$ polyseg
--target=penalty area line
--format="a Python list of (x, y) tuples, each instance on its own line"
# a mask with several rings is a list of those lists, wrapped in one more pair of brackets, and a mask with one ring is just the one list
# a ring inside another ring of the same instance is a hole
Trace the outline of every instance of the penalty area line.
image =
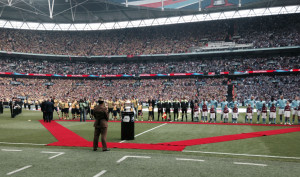
[(203, 162), (206, 160), (196, 159), (190, 159), (180, 158), (176, 158), (176, 160), (183, 161), (194, 161)]
[(234, 162), (234, 164), (239, 165), (245, 165), (258, 166), (263, 166), (264, 167), (269, 165), (263, 164), (249, 163), (238, 162)]
[(61, 155), (65, 154), (65, 152), (51, 152), (47, 151), (43, 151), (40, 153), (44, 153), (57, 154), (48, 158), (48, 159), (52, 159)]
[(28, 166), (23, 167), (19, 169), (15, 170), (11, 172), (7, 173), (7, 175), (11, 175), (15, 173), (19, 172), (28, 168), (32, 167), (32, 165), (28, 165)]
[(19, 152), (23, 150), (11, 149), (1, 149), (2, 151), (11, 152)]
[(4, 144), (15, 145), (27, 145), (40, 146), (44, 146), (47, 144), (42, 144), (28, 143), (18, 143), (4, 142), (0, 142), (0, 144)]
[[(134, 136), (135, 137), (137, 137), (151, 131), (160, 127), (167, 125), (167, 123), (162, 124), (160, 125), (145, 131)], [(122, 143), (126, 141), (127, 140), (123, 140), (123, 141), (118, 142), (121, 143)]]
[(197, 151), (195, 151), (183, 150), (182, 152), (195, 153), (210, 154), (226, 155), (239, 156), (255, 157), (259, 157), (272, 158), (290, 159), (293, 159), (300, 160), (300, 157), (293, 157), (281, 156), (277, 156), (263, 155), (247, 154), (240, 154), (230, 153), (214, 152)]
[(108, 170), (103, 170), (94, 176), (92, 177), (98, 177), (106, 173), (107, 171)]
[(148, 159), (152, 157), (146, 156), (125, 156), (123, 157), (116, 162), (119, 163), (123, 161), (128, 158), (141, 158)]

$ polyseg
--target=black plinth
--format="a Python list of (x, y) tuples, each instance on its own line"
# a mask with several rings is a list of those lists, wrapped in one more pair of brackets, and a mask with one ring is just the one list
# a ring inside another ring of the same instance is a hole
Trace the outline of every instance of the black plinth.
[(121, 129), (121, 140), (134, 140), (134, 112), (122, 112)]

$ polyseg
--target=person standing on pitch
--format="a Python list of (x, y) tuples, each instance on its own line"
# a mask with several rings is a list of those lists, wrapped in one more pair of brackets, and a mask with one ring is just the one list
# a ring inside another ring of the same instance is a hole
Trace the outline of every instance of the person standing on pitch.
[(193, 114), (194, 119), (192, 119), (196, 122), (199, 122), (199, 111), (198, 100), (195, 100), (193, 110), (193, 112), (194, 116)]
[(237, 123), (237, 120), (239, 116), (238, 111), (238, 105), (236, 104), (234, 104), (234, 107), (232, 109), (232, 123)]
[(0, 104), (0, 114), (3, 114), (3, 99), (1, 99)]
[(292, 119), (292, 123), (293, 125), (295, 121), (295, 117), (297, 114), (298, 105), (300, 104), (299, 97), (297, 96), (296, 95), (295, 100), (293, 100), (291, 104), (292, 112), (292, 117), (293, 115)]
[(194, 120), (194, 113), (195, 101), (194, 103), (195, 100), (193, 96), (192, 98), (189, 102), (190, 107), (191, 111), (191, 117), (193, 123)]
[(212, 123), (216, 123), (216, 119), (215, 115), (216, 111), (215, 112), (214, 104), (212, 104), (210, 110), (210, 118), (209, 122)]
[(173, 109), (174, 118), (174, 122), (175, 120), (178, 121), (178, 116), (180, 105), (180, 103), (177, 97), (175, 97), (175, 102), (174, 100), (173, 105), (174, 111)]
[(50, 98), (45, 104), (46, 121), (46, 122), (50, 122), (49, 123), (53, 120), (53, 118), (54, 105), (51, 101), (51, 100)]
[(149, 107), (151, 102), (151, 104), (153, 109), (152, 108), (152, 113), (151, 113), (153, 117), (153, 121), (154, 119), (154, 109), (155, 101), (152, 96), (151, 96), (149, 100), (148, 99), (148, 103)]
[(41, 110), (43, 114), (43, 121), (46, 122), (46, 114), (45, 110), (46, 106), (46, 100), (43, 100), (42, 104), (41, 102)]
[(276, 124), (276, 108), (275, 103), (272, 103), (271, 108), (270, 106), (269, 120), (269, 124), (272, 124), (270, 123), (275, 124)]
[[(252, 120), (253, 114), (253, 110), (256, 103), (255, 98), (254, 100), (254, 96), (251, 96), (251, 99), (249, 99), (245, 101), (245, 105), (249, 105), (250, 103), (251, 109), (251, 122)], [(247, 121), (248, 117), (247, 119), (248, 114), (246, 114), (245, 117), (245, 122), (247, 122)]]
[(262, 98), (262, 96), (259, 101), (256, 102), (257, 116), (257, 123), (261, 122), (260, 121), (260, 117), (262, 113), (262, 108), (264, 103), (265, 103)]
[(168, 118), (169, 115), (169, 119), (166, 118), (166, 120), (169, 120), (170, 122), (171, 118), (171, 111), (172, 103), (170, 99), (168, 97), (167, 101), (164, 102), (165, 108), (165, 112)]
[(218, 105), (218, 101), (216, 100), (214, 96), (212, 96), (212, 98), (210, 102), (212, 102), (209, 104), (214, 105), (215, 111), (215, 119), (214, 117), (216, 123), (217, 115), (217, 111), (216, 113)]
[[(237, 100), (236, 102), (236, 100), (233, 96), (233, 100), (229, 103), (229, 106), (232, 110), (232, 123), (234, 123), (233, 119), (234, 121), (235, 118), (233, 116), (238, 114), (233, 114), (238, 112), (238, 111), (239, 104)], [(237, 108), (235, 109), (237, 112), (233, 112), (233, 110), (235, 107), (236, 104)], [(236, 119), (238, 118), (237, 116)]]
[(158, 120), (157, 118), (158, 122), (160, 118), (163, 114), (163, 110), (164, 102), (163, 103), (161, 96), (158, 102), (157, 101), (158, 115)]
[(226, 97), (224, 97), (222, 102), (221, 103), (221, 124), (223, 122), (224, 112), (225, 105), (226, 106), (228, 106), (228, 102), (226, 101)]
[(281, 95), (279, 100), (277, 101), (277, 105), (279, 108), (280, 122), (280, 124), (283, 124), (282, 119), (283, 114), (284, 116), (284, 110), (287, 102), (283, 97), (283, 95)]
[(185, 98), (184, 96), (183, 99), (181, 101), (182, 117), (182, 122), (185, 114), (186, 120), (187, 122), (187, 114), (188, 102)]
[(223, 111), (223, 113), (224, 123), (228, 123), (229, 121), (229, 110), (226, 104)]
[(267, 108), (265, 103), (264, 102), (261, 110), (261, 113), (263, 124), (266, 124), (267, 112)]
[(290, 119), (291, 107), (289, 106), (289, 102), (287, 101), (284, 111), (285, 122), (284, 125), (288, 125), (286, 124), (291, 125), (290, 123)]
[[(276, 119), (276, 106), (273, 105), (276, 105), (277, 103), (277, 101), (275, 101), (274, 97), (271, 97), (271, 101), (269, 101), (268, 106), (269, 110), (270, 109), (269, 120), (269, 124), (274, 123), (275, 124), (276, 124), (276, 120), (275, 119)], [(275, 118), (274, 116), (271, 110), (273, 110), (275, 110)], [(274, 117), (274, 120), (275, 122), (273, 122), (273, 118), (270, 117), (273, 116)], [(271, 107), (275, 106), (273, 107), (275, 107), (275, 109), (273, 108), (271, 109)]]
[(245, 123), (248, 123), (248, 119), (252, 125), (252, 117), (253, 113), (252, 115), (253, 111), (253, 107), (252, 109), (251, 104), (248, 104), (248, 106), (246, 112), (247, 118)]
[(109, 151), (109, 149), (107, 149), (106, 140), (107, 133), (108, 123), (109, 116), (108, 111), (104, 104), (104, 101), (102, 97), (100, 97), (98, 101), (99, 105), (97, 105), (94, 109), (94, 115), (96, 122), (95, 120), (94, 127), (95, 127), (93, 145), (93, 151), (97, 151), (99, 138), (99, 137), (101, 133), (102, 151)]

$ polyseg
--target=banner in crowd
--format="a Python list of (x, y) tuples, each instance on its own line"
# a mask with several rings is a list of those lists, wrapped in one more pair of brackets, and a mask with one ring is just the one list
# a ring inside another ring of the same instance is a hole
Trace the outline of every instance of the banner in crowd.
[[(73, 75), (53, 74), (48, 74), (30, 73), (26, 73), (0, 72), (0, 75), (6, 75), (23, 76), (42, 77), (58, 77), (77, 78), (114, 78), (131, 77), (135, 77), (135, 75), (133, 74), (121, 74), (113, 75), (109, 74), (105, 75)], [(224, 75), (228, 75), (231, 73), (227, 72), (220, 72), (220, 74), (216, 74), (215, 72), (210, 72), (206, 73), (201, 72), (197, 73), (180, 73), (160, 74), (140, 74), (139, 77), (163, 77), (182, 76), (209, 76)], [(266, 70), (246, 71), (237, 71), (233, 72), (233, 75), (254, 74), (271, 73), (296, 72), (300, 72), (300, 69), (287, 69), (285, 70)]]

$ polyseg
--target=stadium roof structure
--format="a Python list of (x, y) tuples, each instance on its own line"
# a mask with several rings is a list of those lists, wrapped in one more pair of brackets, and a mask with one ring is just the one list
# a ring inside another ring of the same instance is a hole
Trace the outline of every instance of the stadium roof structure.
[(102, 30), (129, 28), (173, 24), (217, 20), (238, 18), (295, 13), (300, 13), (300, 5), (298, 0), (230, 0), (0, 0), (0, 28), (28, 29), (33, 30), (77, 31)]

